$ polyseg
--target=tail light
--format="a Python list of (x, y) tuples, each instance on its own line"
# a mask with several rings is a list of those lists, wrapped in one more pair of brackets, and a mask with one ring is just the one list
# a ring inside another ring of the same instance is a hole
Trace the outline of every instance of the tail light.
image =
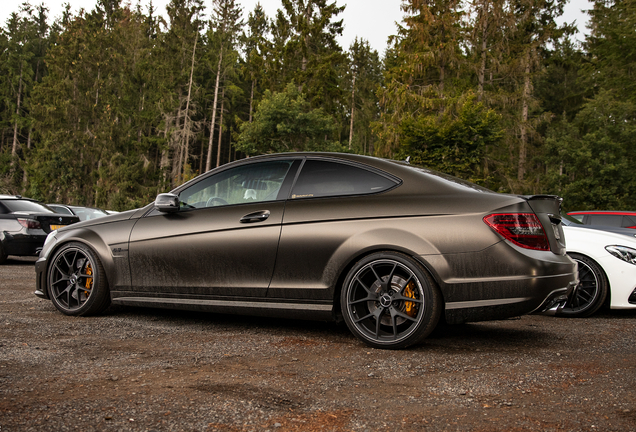
[(33, 219), (19, 218), (18, 217), (18, 222), (24, 227), (28, 229), (41, 229), (41, 226), (39, 221)]
[(541, 223), (535, 214), (531, 213), (506, 213), (504, 214), (494, 214), (484, 217), (484, 222), (506, 239), (523, 248), (550, 251), (549, 241)]

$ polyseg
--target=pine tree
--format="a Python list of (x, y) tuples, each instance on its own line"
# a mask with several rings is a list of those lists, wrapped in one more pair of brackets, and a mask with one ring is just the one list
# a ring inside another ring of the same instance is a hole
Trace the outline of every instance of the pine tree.
[[(223, 76), (227, 73), (226, 68), (230, 65), (236, 65), (236, 45), (238, 41), (243, 23), (241, 18), (242, 14), (242, 9), (237, 5), (235, 0), (213, 0), (213, 9), (211, 23), (208, 37), (211, 43), (216, 49), (216, 58), (215, 65), (216, 75), (213, 93), (212, 111), (210, 119), (210, 133), (206, 164), (206, 171), (210, 170), (212, 165), (213, 141), (217, 114), (218, 98)], [(217, 159), (216, 166), (220, 166), (221, 149), (219, 140), (219, 145), (217, 149)]]
[(399, 130), (402, 124), (411, 120), (416, 116), (443, 115), (444, 111), (452, 108), (454, 101), (465, 89), (465, 84), (460, 81), (461, 73), (465, 68), (465, 59), (462, 53), (461, 44), (463, 36), (461, 21), (462, 17), (461, 4), (458, 0), (404, 0), (401, 9), (408, 14), (404, 19), (406, 26), (399, 26), (398, 35), (392, 38), (392, 45), (385, 58), (385, 83), (379, 95), (380, 104), (383, 109), (381, 120), (376, 124), (375, 131), (379, 134), (381, 147), (377, 149), (377, 153), (384, 156), (391, 156), (400, 145), (400, 137)]
[(349, 49), (350, 69), (345, 84), (350, 90), (351, 99), (350, 106), (349, 131), (349, 150), (353, 149), (358, 152), (372, 154), (375, 141), (375, 137), (371, 130), (371, 123), (378, 120), (380, 112), (378, 108), (378, 99), (375, 93), (382, 81), (382, 65), (378, 53), (371, 48), (368, 41), (356, 38)]
[(252, 117), (255, 99), (260, 93), (264, 73), (263, 69), (266, 57), (267, 43), (267, 35), (270, 25), (267, 16), (258, 2), (254, 11), (249, 13), (247, 25), (247, 32), (242, 35), (245, 61), (245, 71), (246, 75), (249, 79), (250, 88), (249, 109), (249, 117), (248, 121), (252, 122)]

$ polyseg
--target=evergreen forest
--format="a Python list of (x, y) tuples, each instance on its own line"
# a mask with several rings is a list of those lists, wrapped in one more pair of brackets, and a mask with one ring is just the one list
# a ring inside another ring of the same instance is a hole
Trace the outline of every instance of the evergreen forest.
[(238, 0), (172, 0), (161, 14), (149, 3), (132, 6), (120, 0), (97, 0), (94, 9), (72, 14), (69, 6), (61, 16), (51, 20), (46, 5), (23, 4), (0, 28), (0, 193), (20, 194), (40, 200), (121, 210), (139, 207), (197, 175), (231, 161), (261, 154), (292, 151), (336, 151), (403, 159), (480, 184), (495, 191), (518, 194), (556, 194), (564, 197), (565, 210), (604, 209), (636, 210), (636, 177), (629, 168), (636, 166), (636, 26), (636, 0), (595, 0), (589, 13), (589, 34), (577, 43), (575, 24), (556, 25), (567, 0), (402, 0), (403, 17), (383, 52), (376, 52), (366, 40), (358, 38), (348, 47), (338, 45), (344, 7), (331, 0), (281, 0), (276, 16), (267, 16), (260, 5), (245, 11)]

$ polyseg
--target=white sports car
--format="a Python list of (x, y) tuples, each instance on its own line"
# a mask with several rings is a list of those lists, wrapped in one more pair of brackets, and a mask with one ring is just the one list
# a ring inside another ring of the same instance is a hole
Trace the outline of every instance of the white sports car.
[(579, 269), (579, 283), (566, 307), (561, 310), (560, 316), (585, 317), (595, 313), (602, 305), (607, 304), (613, 309), (636, 309), (636, 236), (569, 225), (563, 227), (568, 255), (578, 263)]

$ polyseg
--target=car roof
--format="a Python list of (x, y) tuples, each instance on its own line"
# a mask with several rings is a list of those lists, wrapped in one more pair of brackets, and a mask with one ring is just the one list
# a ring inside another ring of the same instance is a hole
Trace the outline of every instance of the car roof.
[(0, 195), (0, 199), (5, 200), (26, 200), (38, 202), (40, 201), (31, 198), (20, 196), (22, 195)]

